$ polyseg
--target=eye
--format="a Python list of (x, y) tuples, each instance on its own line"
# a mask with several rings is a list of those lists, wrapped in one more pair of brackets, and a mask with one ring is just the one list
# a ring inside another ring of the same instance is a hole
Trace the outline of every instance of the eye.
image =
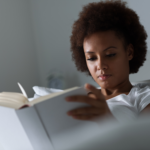
[(93, 60), (97, 59), (93, 57), (86, 60), (93, 61), (95, 61)]
[(112, 57), (116, 55), (116, 53), (112, 54), (106, 55), (108, 57)]

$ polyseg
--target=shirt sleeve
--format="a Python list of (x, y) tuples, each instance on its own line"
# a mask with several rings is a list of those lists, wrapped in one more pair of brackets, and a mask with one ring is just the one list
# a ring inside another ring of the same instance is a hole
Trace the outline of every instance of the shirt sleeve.
[(150, 86), (149, 85), (145, 85), (145, 86), (141, 88), (140, 86), (136, 93), (136, 97), (135, 101), (137, 108), (139, 114), (149, 103), (150, 105)]

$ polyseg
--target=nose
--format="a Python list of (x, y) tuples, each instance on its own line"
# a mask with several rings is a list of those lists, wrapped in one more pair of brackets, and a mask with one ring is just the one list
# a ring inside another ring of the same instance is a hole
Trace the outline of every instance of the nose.
[(97, 65), (97, 70), (105, 70), (109, 67), (108, 66), (106, 62), (103, 58), (98, 58)]

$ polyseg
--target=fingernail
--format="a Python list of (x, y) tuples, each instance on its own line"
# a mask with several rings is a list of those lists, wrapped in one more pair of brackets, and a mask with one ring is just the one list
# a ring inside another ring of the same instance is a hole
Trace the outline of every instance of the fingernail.
[(72, 98), (68, 97), (64, 99), (66, 99), (66, 101), (71, 101), (71, 99)]
[(89, 84), (86, 86), (89, 88), (93, 87)]
[(89, 88), (93, 87), (89, 84), (85, 84), (85, 88), (91, 89)]

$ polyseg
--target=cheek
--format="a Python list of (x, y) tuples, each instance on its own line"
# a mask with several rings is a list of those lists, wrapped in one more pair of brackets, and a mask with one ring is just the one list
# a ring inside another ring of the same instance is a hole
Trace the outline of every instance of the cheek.
[(129, 72), (129, 64), (127, 59), (122, 57), (123, 58), (121, 58), (117, 60), (113, 63), (111, 64), (111, 68), (116, 74), (117, 76), (117, 74), (123, 76), (127, 75)]
[(87, 61), (87, 66), (89, 70), (89, 71), (94, 79), (96, 76), (96, 70), (97, 72), (96, 68), (97, 68), (95, 64), (93, 63), (88, 63)]

